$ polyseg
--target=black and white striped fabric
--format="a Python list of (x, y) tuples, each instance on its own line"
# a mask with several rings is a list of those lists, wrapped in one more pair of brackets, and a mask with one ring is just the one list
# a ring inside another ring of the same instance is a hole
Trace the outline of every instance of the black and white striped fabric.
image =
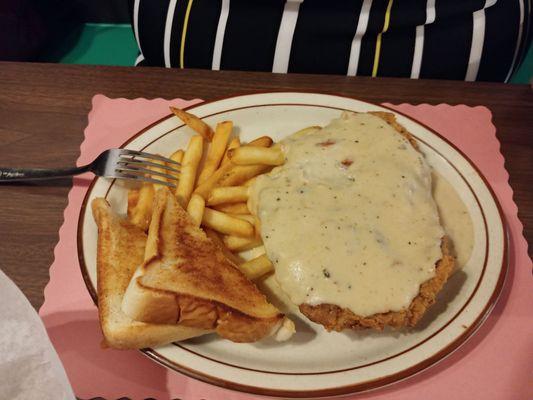
[(524, 56), (530, 41), (530, 20), (531, 0), (218, 0), (130, 0), (133, 26), (140, 53), (136, 65), (211, 69), (269, 71), (281, 73), (291, 72), (443, 79), (494, 81), (507, 81)]

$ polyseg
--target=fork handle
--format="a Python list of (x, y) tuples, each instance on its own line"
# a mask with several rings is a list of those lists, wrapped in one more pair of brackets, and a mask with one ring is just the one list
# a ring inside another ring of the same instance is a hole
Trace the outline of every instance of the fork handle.
[(68, 168), (47, 169), (35, 168), (6, 168), (0, 167), (0, 182), (16, 181), (35, 180), (56, 179), (54, 178), (66, 177), (80, 174), (85, 172), (90, 171), (90, 165), (85, 166)]

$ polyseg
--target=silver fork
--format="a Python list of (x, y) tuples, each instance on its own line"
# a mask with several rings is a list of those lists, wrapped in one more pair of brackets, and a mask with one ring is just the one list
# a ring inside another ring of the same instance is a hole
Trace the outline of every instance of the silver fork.
[[(103, 152), (91, 163), (87, 165), (79, 167), (50, 169), (30, 168), (6, 168), (0, 167), (0, 182), (7, 182), (31, 180), (41, 180), (72, 176), (88, 172), (92, 172), (97, 176), (155, 183), (171, 187), (175, 187), (174, 181), (179, 179), (175, 174), (180, 172), (180, 163), (161, 156), (143, 152), (125, 149), (111, 149)], [(152, 170), (148, 167), (155, 167), (171, 173), (166, 173)], [(164, 161), (166, 164), (159, 164), (153, 161)], [(163, 179), (156, 179), (156, 177), (164, 178), (170, 180), (170, 182)]]

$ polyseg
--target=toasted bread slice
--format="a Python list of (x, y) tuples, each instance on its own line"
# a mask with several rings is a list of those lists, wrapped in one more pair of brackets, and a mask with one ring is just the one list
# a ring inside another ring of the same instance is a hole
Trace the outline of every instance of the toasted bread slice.
[[(326, 303), (314, 305), (304, 304), (299, 305), (300, 311), (307, 317), (314, 322), (321, 324), (329, 331), (333, 330), (338, 331), (345, 329), (362, 329), (369, 328), (381, 330), (386, 326), (397, 328), (415, 326), (429, 308), (435, 301), (438, 294), (442, 289), (444, 285), (455, 269), (455, 259), (452, 253), (450, 239), (444, 235), (441, 242), (442, 258), (435, 264), (435, 276), (422, 284), (417, 295), (412, 301), (407, 309), (400, 311), (393, 311), (366, 316), (357, 315), (349, 309)], [(415, 149), (419, 150), (418, 144), (408, 130), (396, 121), (394, 114), (380, 111), (368, 112), (380, 118), (395, 129), (401, 135), (406, 138)]]
[(146, 262), (138, 268), (125, 294), (121, 309), (133, 319), (153, 323), (167, 323), (206, 329), (213, 329), (221, 336), (235, 342), (253, 342), (273, 333), (281, 326), (284, 316), (277, 308), (267, 302), (266, 298), (221, 251), (217, 245), (208, 238), (203, 230), (195, 226), (190, 217), (177, 202), (167, 188), (157, 190), (145, 254)]
[(208, 333), (208, 331), (200, 329), (184, 326), (152, 324), (135, 321), (121, 311), (121, 305), (124, 293), (138, 265), (142, 264), (147, 237), (143, 231), (113, 213), (108, 203), (102, 198), (98, 198), (92, 201), (92, 210), (98, 229), (97, 274), (97, 284), (99, 315), (101, 327), (104, 335), (104, 345), (119, 349), (136, 349), (156, 346), (178, 341)]

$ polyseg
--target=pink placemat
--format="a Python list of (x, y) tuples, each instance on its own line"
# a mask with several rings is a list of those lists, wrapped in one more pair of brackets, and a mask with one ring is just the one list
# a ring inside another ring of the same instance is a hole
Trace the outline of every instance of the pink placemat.
[[(420, 398), (449, 400), (450, 394), (455, 399), (533, 399), (533, 325), (531, 318), (533, 303), (531, 265), (512, 193), (489, 110), (485, 107), (413, 105), (387, 105), (428, 125), (450, 140), (472, 159), (488, 179), (501, 204), (508, 224), (510, 236), (510, 271), (500, 300), (482, 328), (458, 351), (444, 361), (414, 377), (377, 391), (352, 397), (359, 399), (411, 400)], [(52, 342), (58, 351), (76, 395), (81, 398), (104, 397), (109, 400), (124, 397), (135, 399), (232, 400), (251, 399), (256, 397), (215, 387), (168, 370), (135, 351), (101, 350), (100, 343), (102, 338), (98, 323), (97, 311), (87, 291), (82, 278), (77, 257), (76, 236), (78, 217), (84, 195), (92, 179), (89, 174), (75, 179), (64, 214), (64, 222), (59, 233), (60, 238), (55, 250), (55, 260), (50, 269), (50, 281), (45, 290), (45, 301), (40, 312)], [(97, 94), (93, 99), (78, 164), (88, 163), (104, 149), (118, 146), (136, 132), (167, 114), (169, 104), (182, 107), (198, 103), (202, 100), (112, 99)]]

